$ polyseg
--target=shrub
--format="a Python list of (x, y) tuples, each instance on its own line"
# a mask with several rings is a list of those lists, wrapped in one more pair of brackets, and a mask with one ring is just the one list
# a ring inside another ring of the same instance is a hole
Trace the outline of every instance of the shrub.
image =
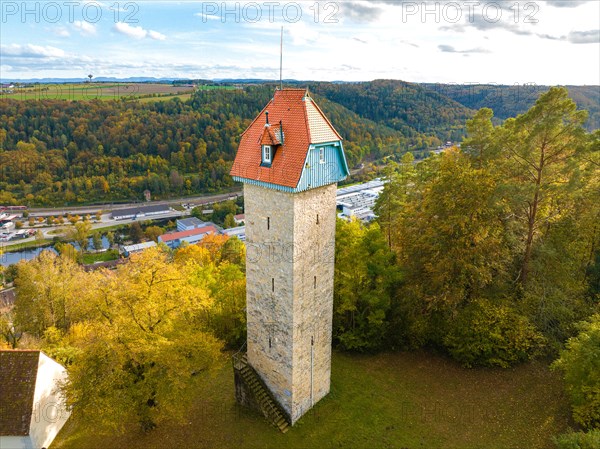
[(444, 339), (444, 344), (452, 356), (464, 366), (471, 367), (475, 365), (508, 367), (516, 363), (528, 360), (539, 350), (544, 343), (544, 338), (534, 327), (527, 318), (516, 313), (513, 308), (505, 304), (497, 304), (485, 299), (480, 299), (474, 301), (462, 310), (456, 321), (452, 324), (450, 330)]
[(553, 440), (554, 441), (558, 449), (595, 449), (600, 448), (600, 430), (596, 429), (588, 432), (571, 432), (561, 435)]
[(567, 390), (571, 398), (574, 420), (586, 428), (592, 428), (600, 425), (600, 314), (596, 314), (587, 321), (578, 324), (579, 334), (568, 340), (565, 350), (561, 351), (559, 359), (553, 363), (553, 368), (562, 370)]

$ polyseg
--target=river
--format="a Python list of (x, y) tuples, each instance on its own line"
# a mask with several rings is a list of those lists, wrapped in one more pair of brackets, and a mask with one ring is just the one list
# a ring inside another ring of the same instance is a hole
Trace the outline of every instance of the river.
[[(56, 253), (54, 246), (50, 246), (32, 249), (28, 249), (12, 252), (6, 252), (0, 255), (0, 266), (8, 266), (12, 264), (15, 264), (22, 260), (31, 260), (38, 256), (42, 251), (47, 250), (52, 251)], [(106, 237), (102, 237), (103, 249), (109, 249), (109, 243)], [(90, 237), (88, 245), (88, 249), (93, 250), (92, 240)], [(74, 242), (70, 243), (77, 249), (79, 249), (79, 245)]]

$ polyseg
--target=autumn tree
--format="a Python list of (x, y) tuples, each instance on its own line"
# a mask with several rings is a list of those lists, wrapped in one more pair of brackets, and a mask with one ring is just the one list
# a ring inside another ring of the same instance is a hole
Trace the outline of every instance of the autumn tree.
[(92, 234), (92, 247), (93, 245), (95, 251), (99, 251), (103, 249), (103, 246), (102, 235), (97, 231)]
[(135, 243), (140, 243), (141, 241), (144, 237), (144, 233), (142, 228), (139, 222), (134, 222), (129, 225), (129, 233), (131, 240)]
[(399, 279), (398, 269), (394, 262), (394, 256), (387, 244), (385, 237), (376, 223), (367, 227), (356, 221), (346, 222), (338, 219), (336, 230), (336, 256), (334, 287), (334, 304), (333, 331), (335, 340), (344, 349), (359, 351), (371, 351), (381, 348), (389, 330), (387, 316), (390, 310), (392, 297)]
[(72, 228), (71, 227), (67, 233), (67, 238), (77, 243), (82, 253), (86, 252), (88, 248), (88, 241), (91, 229), (92, 229), (91, 223), (88, 221), (84, 221), (75, 223)]
[(131, 256), (129, 263), (112, 272), (104, 271), (88, 275), (88, 299), (96, 312), (95, 319), (80, 322), (74, 329), (75, 343), (79, 350), (69, 370), (70, 377), (66, 389), (70, 404), (76, 405), (74, 412), (87, 422), (99, 424), (101, 429), (112, 431), (122, 430), (128, 425), (136, 422), (145, 430), (150, 430), (165, 419), (183, 418), (193, 396), (191, 392), (211, 369), (219, 364), (221, 343), (210, 332), (206, 320), (207, 313), (213, 302), (206, 284), (195, 276), (193, 265), (186, 263), (169, 263), (167, 254), (156, 248)]
[(59, 242), (55, 245), (55, 249), (56, 249), (60, 255), (73, 261), (73, 262), (77, 262), (81, 256), (73, 245), (68, 243)]
[(600, 315), (596, 314), (586, 321), (579, 324), (579, 334), (568, 341), (558, 360), (553, 364), (554, 368), (560, 370), (564, 376), (567, 390), (571, 398), (574, 420), (586, 428), (592, 429), (600, 427)]
[(224, 228), (232, 228), (236, 226), (234, 215), (230, 213), (231, 214), (227, 214), (224, 220)]
[(216, 336), (226, 343), (228, 347), (238, 349), (246, 340), (246, 280), (244, 271), (238, 265), (227, 262), (222, 262), (219, 266), (211, 286), (211, 292), (214, 299), (214, 303), (211, 312), (210, 326)]
[(535, 241), (542, 229), (550, 225), (561, 216), (561, 211), (564, 207), (566, 190), (572, 185), (570, 181), (575, 167), (575, 156), (584, 143), (585, 133), (583, 125), (587, 118), (587, 111), (577, 111), (577, 106), (569, 97), (566, 88), (551, 88), (547, 93), (543, 94), (529, 111), (515, 119), (507, 120), (498, 136), (500, 144), (500, 151), (506, 162), (504, 169), (505, 175), (510, 182), (506, 185), (506, 196), (512, 200), (513, 212), (523, 227), (523, 246), (519, 269), (519, 280), (521, 284), (526, 284), (530, 275), (531, 261)]
[(3, 340), (0, 340), (0, 348), (5, 347), (11, 349), (16, 349), (21, 339), (23, 334), (17, 331), (13, 323), (13, 315), (10, 311), (6, 310), (0, 310), (0, 336)]
[(146, 237), (147, 238), (155, 242), (158, 242), (158, 237), (163, 234), (164, 234), (164, 229), (158, 226), (149, 226), (145, 229), (144, 233)]
[(109, 245), (109, 248), (111, 248), (114, 246), (115, 242), (115, 236), (114, 232), (110, 231), (106, 233), (106, 237)]
[(416, 171), (414, 165), (414, 158), (412, 153), (407, 153), (402, 157), (400, 165), (391, 161), (386, 168), (384, 174), (386, 181), (386, 186), (377, 199), (374, 210), (378, 217), (378, 222), (382, 230), (386, 236), (389, 248), (396, 248), (398, 243), (399, 222), (402, 218), (406, 205), (409, 200), (409, 196), (413, 190)]
[(464, 139), (461, 148), (472, 157), (478, 169), (483, 168), (489, 160), (497, 156), (498, 150), (497, 140), (494, 135), (495, 130), (492, 123), (493, 111), (488, 108), (483, 108), (478, 111), (474, 117), (466, 122), (468, 137)]
[(43, 251), (36, 259), (27, 262), (23, 261), (17, 264), (17, 274), (15, 283), (18, 299), (15, 304), (15, 325), (21, 330), (29, 333), (40, 338), (48, 327), (54, 327), (64, 332), (68, 330), (73, 322), (82, 318), (87, 312), (86, 302), (89, 291), (82, 278), (82, 270), (70, 257), (57, 255), (50, 251)]
[(402, 246), (400, 256), (405, 264), (407, 273), (407, 287), (413, 295), (425, 301), (426, 309), (448, 311), (464, 305), (491, 285), (492, 281), (500, 281), (506, 271), (507, 257), (506, 247), (503, 240), (503, 226), (499, 219), (500, 210), (495, 201), (495, 181), (487, 171), (473, 167), (469, 158), (459, 150), (450, 150), (428, 162), (430, 167), (424, 165), (421, 170), (435, 170), (435, 176), (428, 177), (421, 183), (419, 196), (405, 211), (408, 215), (400, 231), (402, 235)]

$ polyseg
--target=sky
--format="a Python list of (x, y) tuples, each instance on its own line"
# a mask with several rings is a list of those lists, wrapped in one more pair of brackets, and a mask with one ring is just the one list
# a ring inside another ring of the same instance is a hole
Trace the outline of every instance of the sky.
[(555, 0), (539, 1), (407, 1), (403, 0), (295, 1), (217, 1), (213, 2), (171, 1), (89, 1), (85, 0), (19, 1), (0, 0), (0, 78), (4, 81), (37, 78), (85, 78), (89, 73), (96, 77), (140, 77), (209, 79), (242, 78), (279, 79), (281, 26), (284, 26), (283, 75), (284, 79), (335, 81), (367, 81), (375, 79), (399, 79), (412, 82), (562, 85), (600, 85), (600, 1)]

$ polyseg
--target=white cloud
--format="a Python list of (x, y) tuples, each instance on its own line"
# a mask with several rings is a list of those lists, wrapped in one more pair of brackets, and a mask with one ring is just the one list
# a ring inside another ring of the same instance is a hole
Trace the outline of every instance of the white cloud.
[(126, 23), (118, 22), (114, 25), (113, 29), (118, 32), (127, 36), (138, 39), (144, 39), (147, 35), (147, 31), (142, 28), (143, 27), (137, 26), (133, 27)]
[(90, 36), (96, 34), (97, 30), (95, 25), (86, 21), (74, 21), (73, 25), (82, 35), (86, 35)]
[(65, 52), (61, 49), (50, 46), (41, 46), (30, 44), (21, 45), (19, 44), (10, 44), (8, 45), (3, 45), (0, 50), (3, 55), (8, 56), (26, 58), (59, 58), (65, 56)]
[(64, 27), (60, 26), (62, 27), (59, 27), (53, 28), (49, 30), (50, 32), (60, 37), (68, 37), (70, 36), (70, 32)]
[(140, 39), (149, 38), (155, 40), (165, 40), (166, 36), (156, 31), (152, 30), (147, 30), (139, 26), (130, 26), (129, 24), (122, 22), (117, 22), (113, 28), (117, 32), (136, 39)]
[(589, 2), (591, 0), (547, 0), (548, 5), (554, 6), (560, 8), (574, 8)]
[[(155, 2), (157, 6), (144, 14), (144, 19), (153, 22), (111, 24), (107, 29), (98, 24), (96, 36), (70, 40), (59, 35), (65, 31), (77, 37), (81, 30), (67, 23), (26, 28), (18, 21), (2, 24), (2, 44), (36, 44), (2, 47), (2, 72), (11, 71), (11, 76), (23, 78), (69, 75), (79, 77), (92, 73), (96, 76), (135, 76), (219, 78), (279, 78), (279, 28), (284, 24), (284, 78), (357, 81), (381, 78), (394, 78), (414, 81), (467, 83), (474, 82), (557, 84), (598, 84), (600, 61), (598, 23), (600, 1), (583, 2), (577, 7), (555, 7), (560, 3), (539, 2), (538, 24), (525, 23), (525, 18), (532, 10), (524, 11), (525, 0), (520, 1), (521, 13), (518, 24), (514, 20), (513, 0), (499, 1), (503, 15), (499, 23), (484, 23), (482, 6), (476, 8), (474, 22), (468, 22), (464, 9), (462, 19), (456, 24), (429, 14), (423, 21), (423, 2), (416, 0), (421, 11), (403, 22), (401, 0), (350, 0), (341, 2), (334, 22), (325, 21), (333, 9), (325, 9), (327, 0), (299, 2), (303, 9), (302, 19), (296, 23), (282, 21), (282, 8), (275, 9), (275, 23), (269, 22), (265, 8), (261, 22), (253, 23), (246, 21), (221, 23), (220, 16), (202, 17), (196, 4)], [(563, 62), (551, 70), (547, 69), (547, 54), (552, 54)], [(447, 0), (421, 0), (429, 5), (440, 3), (440, 11)], [(182, 7), (182, 15), (176, 19), (171, 11)], [(319, 19), (315, 20), (315, 1), (320, 5)], [(27, 36), (26, 41), (10, 40), (10, 36)], [(168, 28), (175, 30), (165, 36), (157, 30)], [(124, 39), (135, 42), (135, 49), (122, 43)], [(359, 18), (360, 6), (377, 10), (365, 9)], [(191, 63), (190, 51), (196, 55)], [(467, 56), (473, 62), (464, 64)]]
[(568, 36), (568, 40), (573, 43), (579, 44), (586, 43), (593, 43), (600, 44), (600, 30), (596, 30), (582, 31), (576, 31), (570, 32)]
[(314, 25), (310, 26), (305, 22), (298, 22), (288, 26), (286, 31), (292, 39), (292, 45), (302, 45), (313, 44), (317, 42), (321, 36), (317, 29)]
[(166, 36), (158, 32), (151, 30), (149, 30), (148, 33), (148, 37), (155, 40), (160, 40), (162, 41), (166, 39)]
[(479, 47), (466, 50), (457, 50), (454, 46), (442, 44), (440, 44), (439, 46), (438, 44), (438, 48), (441, 52), (450, 53), (460, 53), (464, 54), (475, 53), (490, 53), (490, 51), (486, 49), (482, 48)]
[(199, 17), (204, 20), (202, 21), (205, 22), (207, 21), (205, 20), (221, 20), (221, 18), (219, 16), (202, 13), (196, 13), (193, 15)]

